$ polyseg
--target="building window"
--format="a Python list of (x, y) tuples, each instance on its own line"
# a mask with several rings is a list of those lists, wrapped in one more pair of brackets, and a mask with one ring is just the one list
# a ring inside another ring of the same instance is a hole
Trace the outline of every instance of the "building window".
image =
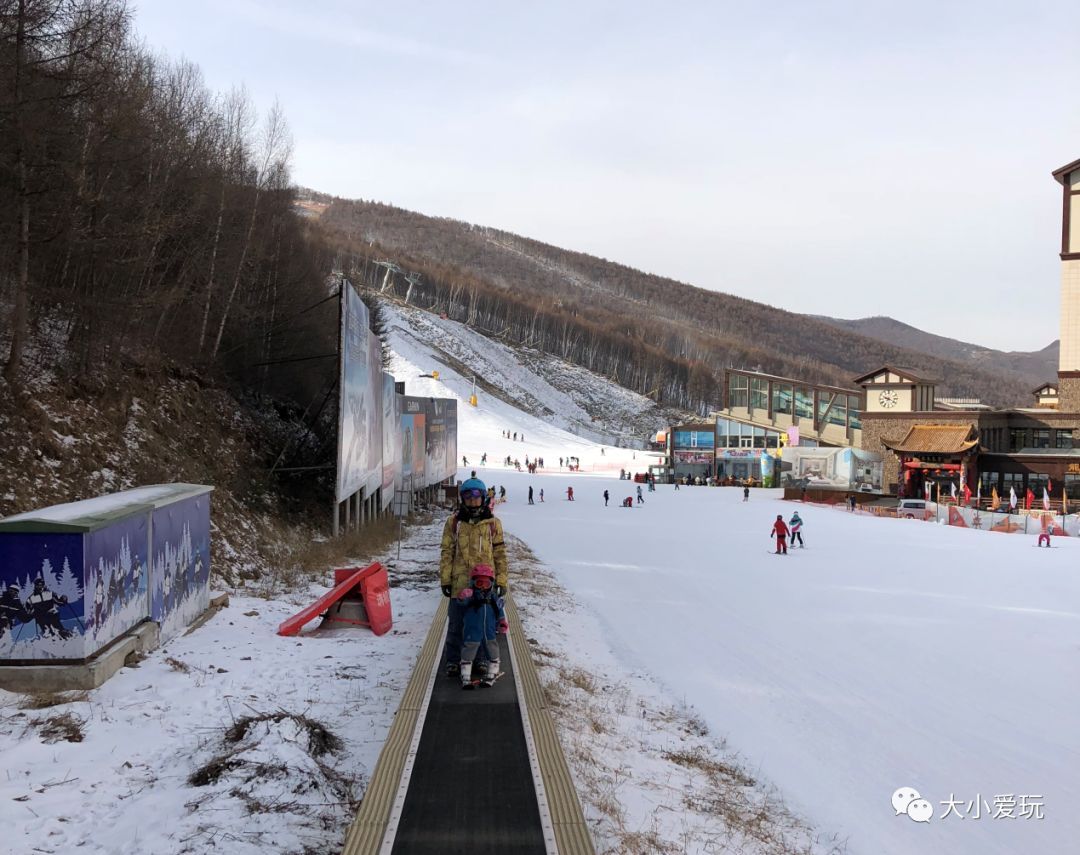
[(739, 448), (753, 448), (753, 437), (751, 433), (748, 432), (743, 434), (739, 438)]
[(792, 412), (792, 385), (776, 383), (773, 388), (773, 413), (785, 414), (790, 415)]
[(847, 411), (846, 400), (847, 396), (843, 395), (836, 395), (836, 401), (829, 413), (828, 419), (828, 423), (846, 428), (847, 424)]
[(1050, 448), (1050, 429), (1032, 429), (1032, 443), (1031, 447), (1036, 448)]
[(1028, 447), (1027, 440), (1027, 429), (1019, 428), (1009, 428), (1009, 451), (1014, 452), (1022, 449)]
[(1080, 502), (1080, 475), (1076, 474), (1065, 474), (1065, 491), (1070, 502), (1075, 500)]
[(812, 391), (807, 388), (795, 388), (795, 415), (801, 418), (812, 419), (814, 415), (813, 408), (813, 400)]
[(992, 496), (992, 491), (997, 488), (999, 481), (999, 473), (995, 472), (982, 472), (979, 477), (979, 482), (981, 486), (981, 493), (984, 498), (990, 499)]
[(772, 431), (765, 431), (765, 447), (771, 449), (775, 449), (779, 447), (779, 434)]
[(1008, 504), (1009, 500), (1009, 492), (1011, 487), (1015, 491), (1018, 501), (1018, 506), (1022, 507), (1024, 495), (1023, 486), (1023, 481), (1024, 475), (1021, 473), (1011, 473), (1007, 472), (1002, 474), (1002, 487), (1000, 494), (1003, 504)]
[(1061, 449), (1069, 449), (1073, 448), (1073, 434), (1072, 430), (1057, 430), (1055, 438), (1055, 447)]
[(860, 398), (856, 396), (847, 396), (848, 410), (848, 415), (849, 427), (854, 430), (861, 430), (860, 408), (861, 404)]
[(753, 448), (765, 448), (765, 431), (763, 428), (755, 427), (753, 429)]
[(716, 439), (717, 447), (722, 448), (729, 447), (728, 443), (729, 431), (729, 423), (727, 419), (718, 418), (716, 421)]
[(748, 405), (748, 377), (739, 375), (731, 375), (729, 379), (729, 395), (728, 406), (732, 408), (746, 408)]
[(768, 381), (762, 379), (752, 378), (750, 388), (750, 405), (751, 409), (760, 409), (767, 410), (769, 401), (768, 398)]

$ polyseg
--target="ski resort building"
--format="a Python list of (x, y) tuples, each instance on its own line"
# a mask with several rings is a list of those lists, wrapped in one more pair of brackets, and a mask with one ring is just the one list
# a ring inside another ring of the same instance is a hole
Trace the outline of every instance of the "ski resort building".
[(926, 491), (980, 496), (986, 504), (994, 491), (1007, 502), (1010, 489), (1020, 498), (1030, 493), (1040, 501), (1045, 490), (1054, 508), (1080, 500), (1080, 159), (1052, 173), (1063, 189), (1060, 355), (1057, 382), (1047, 382), (1031, 392), (1034, 399), (1030, 406), (995, 410), (974, 401), (936, 398), (934, 381), (909, 369), (886, 365), (855, 379), (867, 402), (861, 418), (861, 448), (883, 453), (885, 489), (906, 496), (926, 495)]

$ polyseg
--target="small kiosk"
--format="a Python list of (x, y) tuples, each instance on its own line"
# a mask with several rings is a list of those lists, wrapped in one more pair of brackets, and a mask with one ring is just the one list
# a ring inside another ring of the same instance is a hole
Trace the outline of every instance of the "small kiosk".
[(173, 637), (209, 607), (210, 485), (166, 484), (137, 488), (97, 498), (46, 508), (0, 519), (0, 665), (74, 664), (87, 661), (128, 631), (148, 619), (158, 624), (161, 642)]

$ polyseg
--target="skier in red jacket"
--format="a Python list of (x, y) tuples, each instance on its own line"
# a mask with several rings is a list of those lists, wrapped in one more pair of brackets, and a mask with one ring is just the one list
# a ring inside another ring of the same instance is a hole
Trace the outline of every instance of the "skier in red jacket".
[(776, 554), (787, 554), (787, 545), (786, 540), (789, 530), (783, 519), (783, 514), (778, 514), (770, 536), (775, 536), (776, 540)]

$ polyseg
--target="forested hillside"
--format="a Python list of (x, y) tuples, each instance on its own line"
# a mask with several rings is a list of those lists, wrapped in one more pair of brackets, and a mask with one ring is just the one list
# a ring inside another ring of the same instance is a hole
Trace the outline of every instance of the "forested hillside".
[(130, 31), (130, 11), (122, 0), (24, 0), (0, 4), (0, 314), (0, 358), (8, 391), (17, 393), (44, 369), (55, 369), (63, 380), (94, 384), (126, 371), (130, 365), (165, 361), (198, 367), (201, 373), (306, 402), (324, 381), (318, 365), (284, 361), (335, 351), (336, 306), (331, 302), (323, 314), (310, 308), (326, 298), (329, 260), (307, 222), (295, 215), (288, 168), (291, 143), (284, 117), (276, 107), (260, 119), (243, 89), (221, 94), (208, 90), (196, 65), (156, 57)]
[[(323, 214), (320, 222), (359, 280), (414, 304), (432, 308), (517, 344), (528, 344), (607, 376), (663, 403), (703, 413), (719, 399), (718, 372), (730, 365), (850, 387), (852, 378), (883, 363), (900, 364), (940, 380), (939, 395), (977, 396), (996, 405), (1025, 403), (1031, 384), (1025, 374), (983, 368), (840, 330), (832, 323), (637, 271), (622, 265), (503, 232), (448, 219), (428, 217), (376, 202), (337, 200)], [(380, 261), (395, 262), (398, 273), (374, 263)]]

